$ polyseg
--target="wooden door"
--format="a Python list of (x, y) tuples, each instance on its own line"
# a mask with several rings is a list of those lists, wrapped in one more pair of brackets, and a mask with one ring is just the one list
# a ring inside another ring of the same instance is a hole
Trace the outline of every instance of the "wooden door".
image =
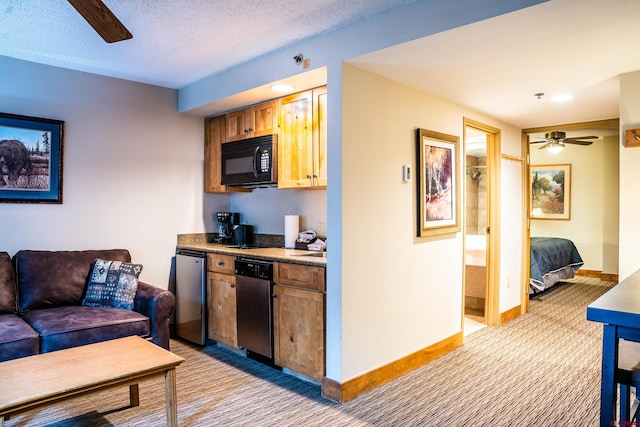
[(324, 293), (300, 289), (286, 286), (274, 285), (274, 302), (273, 306), (274, 324), (274, 361), (276, 365), (281, 366), (315, 379), (320, 379), (324, 376), (325, 364), (324, 360), (325, 356), (324, 305)]
[(208, 272), (207, 304), (208, 308), (208, 334), (209, 338), (233, 347), (238, 347), (237, 336), (236, 303), (236, 289), (235, 276), (212, 272)]
[(307, 91), (281, 98), (279, 104), (280, 127), (278, 145), (278, 188), (306, 188), (311, 186), (313, 170), (313, 131), (312, 91)]
[(251, 112), (250, 108), (234, 111), (226, 114), (226, 136), (223, 142), (227, 142), (241, 140), (247, 138), (250, 132), (251, 126)]
[(251, 124), (250, 128), (252, 131), (251, 136), (254, 137), (269, 135), (275, 133), (276, 101), (270, 101), (264, 102), (251, 107)]

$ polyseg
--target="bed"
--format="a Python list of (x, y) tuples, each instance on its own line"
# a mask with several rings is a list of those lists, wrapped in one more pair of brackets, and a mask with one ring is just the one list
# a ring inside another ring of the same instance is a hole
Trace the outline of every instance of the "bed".
[(530, 293), (536, 293), (548, 289), (559, 281), (564, 279), (573, 278), (575, 273), (584, 263), (573, 242), (570, 240), (562, 238), (540, 237), (531, 237), (530, 242)]

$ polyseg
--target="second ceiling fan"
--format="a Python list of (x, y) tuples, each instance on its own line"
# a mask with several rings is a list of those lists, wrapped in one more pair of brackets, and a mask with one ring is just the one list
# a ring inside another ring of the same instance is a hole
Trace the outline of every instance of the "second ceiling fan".
[(553, 131), (545, 134), (545, 139), (538, 141), (531, 141), (530, 144), (535, 144), (544, 143), (544, 145), (538, 148), (540, 149), (556, 147), (564, 147), (564, 144), (571, 144), (587, 146), (588, 145), (592, 145), (593, 141), (587, 141), (593, 139), (598, 139), (598, 136), (589, 136), (573, 137), (567, 138), (565, 132), (561, 131)]

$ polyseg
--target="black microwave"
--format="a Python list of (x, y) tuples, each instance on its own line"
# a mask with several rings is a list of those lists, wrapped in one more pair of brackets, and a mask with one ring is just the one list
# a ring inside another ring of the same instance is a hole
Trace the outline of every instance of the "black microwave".
[(251, 187), (270, 186), (277, 184), (277, 135), (273, 134), (236, 141), (223, 143), (221, 150), (221, 169), (222, 175), (221, 184), (226, 185)]

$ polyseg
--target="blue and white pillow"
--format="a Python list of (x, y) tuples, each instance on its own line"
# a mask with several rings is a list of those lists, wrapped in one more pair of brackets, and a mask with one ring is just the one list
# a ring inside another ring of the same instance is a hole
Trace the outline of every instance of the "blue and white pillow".
[(101, 307), (109, 307), (129, 309), (133, 309), (134, 301), (138, 285), (138, 278), (142, 270), (142, 265), (118, 261), (110, 261), (99, 259), (95, 259), (91, 267), (87, 289), (82, 305), (86, 306)]

